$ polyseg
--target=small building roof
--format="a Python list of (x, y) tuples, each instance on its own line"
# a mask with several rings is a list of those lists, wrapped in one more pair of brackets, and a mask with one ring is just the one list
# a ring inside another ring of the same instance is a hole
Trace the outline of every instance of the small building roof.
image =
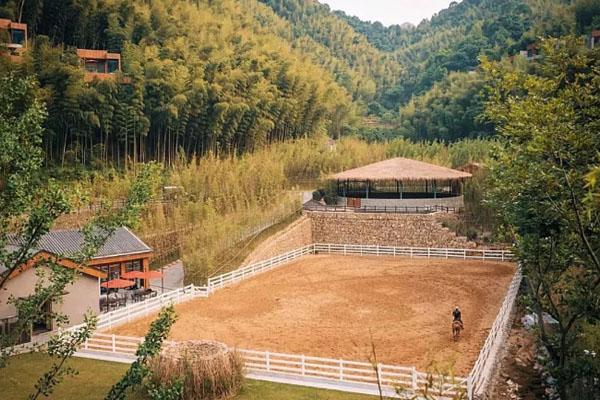
[[(97, 255), (93, 259), (139, 254), (152, 252), (152, 249), (147, 245), (126, 227), (120, 227), (111, 235), (99, 250)], [(68, 257), (74, 255), (81, 250), (84, 243), (84, 235), (82, 231), (73, 229), (74, 230), (56, 230), (50, 231), (41, 237), (35, 250)], [(18, 246), (18, 238), (9, 238), (9, 245)]]
[(394, 158), (345, 171), (331, 176), (330, 179), (337, 180), (366, 180), (379, 181), (388, 180), (411, 181), (455, 180), (468, 179), (473, 175), (469, 173), (419, 161), (405, 158)]
[(25, 30), (27, 27), (27, 25), (23, 23), (14, 22), (9, 19), (4, 19), (0, 18), (0, 29), (6, 30), (9, 29), (20, 29)]
[(111, 53), (105, 50), (81, 49), (77, 49), (77, 57), (84, 59), (99, 59), (103, 60), (110, 59), (120, 59), (120, 53)]

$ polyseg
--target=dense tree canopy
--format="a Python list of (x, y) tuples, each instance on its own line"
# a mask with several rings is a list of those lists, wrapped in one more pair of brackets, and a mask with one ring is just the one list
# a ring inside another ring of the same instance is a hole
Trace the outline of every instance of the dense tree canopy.
[(530, 299), (541, 320), (542, 313), (550, 314), (558, 323), (556, 329), (547, 329), (540, 323), (540, 337), (550, 352), (552, 366), (561, 386), (563, 399), (596, 399), (600, 390), (599, 383), (600, 363), (593, 354), (600, 354), (600, 230), (598, 224), (600, 216), (595, 182), (600, 144), (600, 59), (597, 52), (586, 49), (579, 39), (569, 38), (561, 41), (551, 40), (543, 45), (545, 56), (535, 74), (505, 68), (497, 64), (486, 65), (491, 84), (491, 92), (486, 114), (498, 124), (504, 146), (496, 152), (497, 161), (493, 164), (490, 202), (499, 215), (514, 232), (519, 258), (527, 278)]
[[(46, 94), (49, 112), (45, 144), (49, 160), (64, 162), (118, 161), (156, 159), (170, 163), (175, 159), (178, 148), (190, 153), (247, 151), (270, 142), (301, 137), (327, 131), (336, 137), (343, 133), (353, 112), (352, 98), (345, 89), (336, 83), (329, 73), (302, 57), (302, 53), (274, 35), (263, 30), (246, 8), (247, 3), (227, 0), (217, 2), (161, 1), (100, 1), (65, 0), (48, 2), (25, 2), (24, 12), (25, 20), (36, 34), (30, 63), (18, 67), (5, 65), (5, 69), (34, 70)], [(100, 48), (122, 53), (123, 58), (123, 76), (118, 79), (85, 84), (75, 52), (75, 48)]]

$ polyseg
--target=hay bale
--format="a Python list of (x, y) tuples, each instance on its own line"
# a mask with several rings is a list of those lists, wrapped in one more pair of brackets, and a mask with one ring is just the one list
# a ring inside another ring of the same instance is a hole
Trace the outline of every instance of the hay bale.
[(158, 356), (153, 359), (150, 365), (154, 382), (165, 386), (179, 380), (183, 383), (183, 399), (196, 400), (210, 400), (230, 398), (239, 392), (243, 381), (243, 363), (240, 356), (222, 343), (209, 341), (193, 341), (166, 343)]

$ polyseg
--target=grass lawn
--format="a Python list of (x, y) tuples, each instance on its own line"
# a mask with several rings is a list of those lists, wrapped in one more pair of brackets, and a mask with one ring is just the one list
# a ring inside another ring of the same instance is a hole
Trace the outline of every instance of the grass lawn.
[[(77, 358), (73, 358), (69, 361), (68, 365), (78, 370), (79, 374), (73, 377), (67, 377), (57, 388), (51, 399), (70, 400), (102, 400), (110, 388), (122, 375), (129, 366), (124, 364)], [(45, 354), (35, 353), (11, 357), (7, 367), (0, 370), (0, 399), (5, 400), (17, 400), (25, 399), (33, 390), (35, 382), (51, 365), (51, 359)], [(372, 400), (376, 397), (350, 394), (341, 392), (321, 390), (303, 387), (248, 380), (240, 394), (234, 399), (239, 400), (342, 400)]]

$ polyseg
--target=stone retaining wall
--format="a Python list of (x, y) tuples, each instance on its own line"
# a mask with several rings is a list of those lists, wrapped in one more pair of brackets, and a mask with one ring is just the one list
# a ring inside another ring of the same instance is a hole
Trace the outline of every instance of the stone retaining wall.
[(273, 257), (286, 252), (294, 250), (313, 243), (312, 236), (312, 228), (311, 219), (304, 215), (281, 231), (276, 233), (257, 246), (257, 247), (244, 261), (243, 265)]
[(458, 237), (454, 232), (442, 226), (441, 220), (449, 218), (450, 214), (435, 213), (431, 214), (393, 214), (371, 213), (354, 213), (306, 212), (312, 222), (312, 238), (318, 243), (358, 244), (419, 247), (473, 248), (477, 245), (463, 237)]

